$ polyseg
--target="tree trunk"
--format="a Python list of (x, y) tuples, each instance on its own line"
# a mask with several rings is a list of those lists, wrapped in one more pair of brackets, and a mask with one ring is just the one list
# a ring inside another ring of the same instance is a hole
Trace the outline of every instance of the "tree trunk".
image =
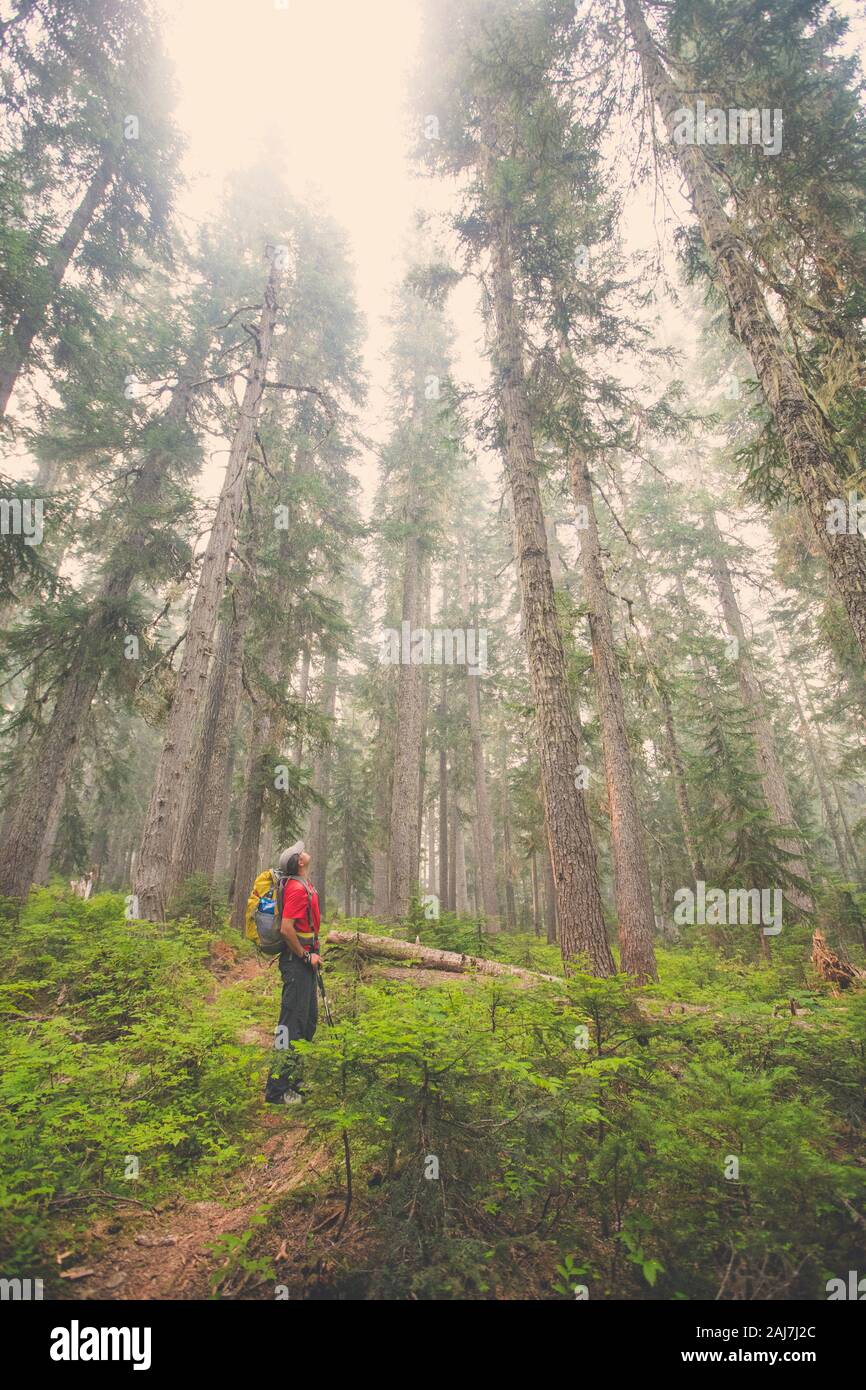
[[(312, 657), (311, 645), (308, 640), (302, 649), (299, 674), (298, 693), (298, 700), (306, 711)], [(293, 761), (295, 766), (299, 768), (302, 762), (303, 756), (304, 737), (302, 724), (298, 734), (293, 752)]]
[(564, 582), (564, 570), (560, 552), (555, 521), (549, 516), (545, 516), (545, 526), (552, 581), (555, 589), (560, 589)]
[[(240, 832), (235, 871), (235, 888), (232, 917), (232, 925), (241, 932), (244, 926), (248, 894), (261, 867), (259, 857), (263, 808), (263, 781), (266, 771), (264, 759), (273, 732), (274, 718), (272, 711), (265, 708), (254, 709), (250, 725), (249, 742), (246, 758)], [(277, 672), (271, 667), (272, 678), (276, 679)]]
[(448, 907), (451, 912), (456, 911), (456, 857), (457, 835), (457, 810), (456, 797), (452, 794), (450, 799), (449, 822), (449, 853), (448, 876)]
[(235, 722), (240, 699), (243, 651), (251, 614), (254, 586), (248, 575), (243, 574), (232, 592), (232, 619), (217, 621), (213, 658), (208, 675), (200, 727), (192, 756), (176, 840), (175, 872), (178, 883), (196, 870), (212, 875), (215, 860), (222, 802), (226, 791), (226, 772), (230, 734)]
[(548, 944), (556, 944), (557, 940), (556, 911), (556, 900), (554, 878), (549, 854), (546, 849), (543, 855), (544, 873), (544, 891), (546, 934)]
[(623, 694), (620, 680), (608, 596), (602, 564), (590, 474), (585, 460), (575, 452), (569, 461), (574, 502), (587, 518), (587, 527), (580, 532), (580, 567), (589, 623), (598, 702), (611, 829), (616, 904), (622, 970), (643, 983), (658, 979), (653, 944), (654, 925), (651, 883), (635, 793)]
[(522, 354), (520, 317), (514, 300), (511, 220), (506, 208), (496, 206), (493, 192), (492, 147), (488, 138), (481, 160), (490, 209), (493, 303), (496, 335), (497, 383), (505, 427), (505, 464), (512, 501), (524, 630), (537, 727), (547, 831), (557, 890), (557, 911), (565, 967), (583, 956), (591, 972), (605, 977), (616, 970), (607, 939), (598, 882), (595, 853), (586, 807), (575, 784), (578, 744), (548, 556)]
[(26, 306), (0, 349), (0, 417), (5, 416), (10, 399), (20, 375), (26, 366), (34, 341), (44, 326), (47, 312), (79, 245), (103, 200), (114, 175), (114, 156), (106, 155), (97, 169), (48, 261), (46, 290), (35, 303)]
[(469, 914), (469, 902), (467, 880), (464, 829), (455, 804), (455, 851), (454, 855), (455, 873), (455, 886), (454, 909), (458, 915), (465, 916)]
[(427, 829), (427, 894), (436, 895), (438, 883), (437, 876), (436, 853), (436, 833), (435, 810), (432, 800), (427, 813), (426, 825)]
[[(472, 672), (467, 662), (466, 671), (466, 686), (469, 732), (472, 753), (479, 857), (475, 867), (480, 889), (481, 906), (488, 931), (499, 930), (499, 910), (497, 894), (493, 824), (481, 727), (480, 686), (481, 676)], [(458, 573), (461, 605), (468, 623), (469, 613), (465, 556), (461, 550)]]
[(501, 741), (501, 807), (503, 854), (503, 868), (505, 891), (505, 916), (506, 928), (510, 931), (514, 931), (517, 925), (516, 904), (513, 874), (514, 870), (510, 818), (510, 803), (508, 783), (507, 745), (504, 737)]
[(530, 982), (542, 980), (561, 984), (562, 980), (558, 977), (531, 971), (515, 966), (468, 955), (430, 948), (395, 938), (382, 937), (339, 930), (328, 932), (326, 944), (332, 946), (344, 945), (352, 947), (365, 955), (388, 960), (407, 960), (425, 968), (454, 973), (466, 973), (473, 972), (487, 976), (510, 976)]
[[(658, 694), (662, 709), (665, 758), (671, 772), (685, 846), (694, 882), (706, 881), (706, 873), (698, 843), (694, 818), (685, 770), (674, 720), (671, 700), (664, 683), (659, 683)], [(647, 653), (647, 660), (658, 669), (659, 663), (653, 609), (644, 576), (638, 571), (638, 586), (649, 627), (651, 653)], [(684, 616), (688, 611), (688, 606), (681, 580), (678, 575), (677, 599)]]
[[(397, 718), (391, 801), (389, 845), (389, 917), (400, 918), (407, 914), (413, 888), (417, 885), (418, 867), (415, 856), (418, 839), (416, 822), (419, 798), (423, 700), (422, 670), (419, 664), (401, 661), (398, 667)], [(415, 513), (415, 491), (410, 479), (410, 489), (407, 501), (407, 522), (410, 528), (405, 541), (402, 606), (401, 617), (414, 630), (422, 615), (420, 540)]]
[(532, 901), (533, 931), (535, 936), (541, 936), (541, 917), (539, 891), (537, 856), (533, 849), (530, 856), (530, 866)]
[(248, 370), (243, 399), (218, 506), (202, 564), (201, 574), (189, 620), (175, 694), (166, 724), (165, 737), (147, 814), (138, 863), (135, 888), (143, 918), (160, 921), (177, 881), (172, 861), (184, 789), (188, 780), (195, 731), (206, 684), (212, 640), (241, 509), (249, 454), (255, 436), (277, 314), (278, 261), (274, 256), (265, 287), (256, 345)]
[(862, 654), (866, 657), (866, 545), (860, 533), (832, 535), (828, 528), (828, 503), (845, 497), (844, 480), (839, 474), (824, 422), (784, 344), (766, 303), (759, 279), (750, 264), (744, 242), (728, 218), (701, 147), (673, 142), (676, 114), (686, 103), (665, 69), (638, 0), (625, 0), (625, 14), (638, 50), (646, 87), (661, 110), (673, 151), (678, 159), (711, 263), (715, 266), (729, 305), (735, 334), (749, 353), (807, 511), (834, 588), (843, 605)]
[[(422, 834), (427, 770), (426, 766), (427, 756), (430, 685), (430, 671), (426, 665), (422, 667), (421, 690), (421, 737), (419, 753), (419, 783), (417, 827), (417, 844), (415, 852), (415, 862), (420, 881), (420, 872), (422, 845)], [(423, 595), (423, 620), (425, 627), (429, 630), (431, 622), (431, 564), (428, 557), (422, 565), (421, 579)]]
[(694, 822), (686, 776), (675, 728), (670, 698), (665, 690), (660, 695), (663, 712), (666, 757), (671, 770), (686, 850), (695, 883), (706, 880), (706, 872), (698, 846), (694, 828)]
[[(298, 635), (293, 629), (289, 582), (289, 553), (291, 544), (288, 531), (282, 531), (279, 542), (279, 560), (273, 597), (274, 609), (284, 619), (274, 638), (268, 642), (262, 662), (264, 692), (253, 706), (244, 784), (244, 792), (235, 876), (235, 891), (233, 905), (233, 923), (240, 931), (243, 927), (248, 891), (261, 868), (273, 865), (274, 847), (270, 842), (262, 844), (264, 788), (269, 771), (266, 760), (283, 721), (266, 692), (285, 683), (284, 668), (284, 651), (297, 649)], [(307, 455), (297, 465), (298, 472), (307, 473), (311, 464)], [(306, 680), (302, 658), (299, 673), (299, 682)]]
[[(714, 514), (711, 508), (707, 515), (707, 529), (711, 542), (711, 566), (726, 625), (738, 644), (736, 666), (741, 699), (748, 714), (755, 742), (759, 773), (765, 799), (773, 819), (778, 826), (789, 828), (796, 827), (794, 812), (766, 709), (764, 698), (754, 667), (731, 577)], [(810, 875), (802, 859), (803, 845), (799, 837), (779, 843), (792, 857), (788, 863), (791, 871), (807, 882)], [(791, 902), (800, 912), (812, 912), (812, 899), (796, 888), (783, 890)]]
[(52, 858), (57, 837), (64, 805), (67, 787), (65, 782), (58, 782), (53, 803), (51, 807), (43, 841), (35, 869), (34, 880), (35, 884), (44, 884), (48, 882)]
[[(831, 778), (831, 782), (834, 798), (848, 853), (848, 857), (855, 869), (855, 877), (859, 879), (863, 872), (859, 850), (854, 841), (840, 788), (835, 778)], [(829, 753), (825, 743), (821, 727), (808, 691), (808, 687), (804, 686), (804, 697), (807, 711), (823, 766), (828, 768), (832, 766)]]
[(787, 663), (778, 632), (775, 636), (781, 664), (796, 711), (800, 730), (809, 758), (827, 823), (834, 845), (841, 870), (847, 879), (852, 880), (857, 877), (848, 858), (847, 849), (823, 770), (822, 761), (813, 732), (804, 711), (793, 675)]
[(441, 687), (439, 711), (439, 790), (438, 813), (439, 835), (439, 897), (441, 910), (445, 911), (449, 910), (449, 868), (447, 752), (445, 737), (445, 727), (447, 716), (447, 671), (443, 664), (441, 675)]
[[(386, 762), (386, 726), (387, 718), (384, 710), (380, 710), (376, 744), (377, 754), (375, 772), (374, 810), (375, 836), (379, 838), (387, 835), (390, 799)], [(386, 839), (384, 844), (379, 843), (374, 846), (372, 858), (372, 885), (373, 895), (372, 912), (375, 919), (384, 920), (389, 914), (390, 884), (389, 857)]]
[[(328, 805), (314, 804), (311, 811), (308, 832), (308, 850), (311, 856), (312, 874), (317, 885), (322, 914), (325, 908), (328, 859)], [(320, 707), (321, 715), (332, 724), (335, 718), (337, 694), (338, 660), (336, 651), (328, 651), (325, 658)], [(327, 802), (329, 793), (333, 752), (331, 747), (319, 749), (315, 757), (312, 773), (312, 787)]]
[[(202, 804), (194, 855), (189, 872), (201, 872), (212, 878), (216, 875), (221, 833), (224, 827), (227, 835), (228, 804), (231, 790), (231, 741), (241, 705), (244, 651), (254, 596), (254, 581), (244, 576), (234, 592), (231, 621), (219, 623), (213, 667), (209, 681), (204, 720), (206, 729), (213, 732), (202, 745), (203, 772), (199, 781), (199, 793)], [(219, 704), (214, 718), (211, 701)]]

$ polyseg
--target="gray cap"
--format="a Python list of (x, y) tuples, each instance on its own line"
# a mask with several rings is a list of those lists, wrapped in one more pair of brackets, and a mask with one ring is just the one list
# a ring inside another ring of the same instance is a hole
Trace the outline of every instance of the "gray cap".
[(288, 866), (288, 862), (292, 857), (301, 853), (304, 849), (304, 840), (299, 840), (282, 852), (280, 856), (278, 866), (280, 871), (284, 872)]

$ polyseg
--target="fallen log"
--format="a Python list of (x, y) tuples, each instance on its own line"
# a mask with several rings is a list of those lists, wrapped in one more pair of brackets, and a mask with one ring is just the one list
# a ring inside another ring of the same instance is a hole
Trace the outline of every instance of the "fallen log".
[[(426, 947), (399, 939), (332, 929), (324, 939), (327, 945), (353, 945), (365, 955), (385, 961), (404, 961), (409, 965), (452, 973), (474, 973), (496, 977), (515, 977), (530, 985), (540, 981), (564, 985), (565, 977), (541, 973), (480, 957)], [(675, 1022), (673, 1011), (678, 1010), (678, 1016), (711, 1012), (709, 1006), (671, 1002), (646, 1001), (636, 997), (633, 1003), (642, 1022)]]
[(520, 978), (530, 983), (541, 981), (563, 984), (562, 978), (475, 956), (431, 948), (394, 938), (334, 930), (326, 936), (326, 945), (353, 945), (364, 954), (377, 958), (405, 960), (426, 968), (454, 973), (474, 973), (491, 976), (508, 976)]

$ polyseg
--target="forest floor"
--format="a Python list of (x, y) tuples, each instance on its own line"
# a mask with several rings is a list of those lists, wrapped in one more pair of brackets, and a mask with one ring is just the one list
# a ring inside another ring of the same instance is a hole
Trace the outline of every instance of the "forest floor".
[[(320, 1185), (334, 1168), (333, 1155), (309, 1142), (301, 1108), (282, 1109), (262, 1104), (255, 1156), (224, 1180), (223, 1192), (206, 1200), (188, 1200), (180, 1195), (143, 1210), (136, 1204), (123, 1204), (97, 1220), (78, 1239), (69, 1270), (62, 1276), (69, 1279), (67, 1298), (72, 1300), (205, 1299), (219, 1288), (220, 1296), (273, 1298), (273, 1282), (247, 1277), (228, 1268), (225, 1256), (234, 1238), (254, 1228), (261, 1210), (301, 1189), (310, 1181)], [(344, 1192), (340, 1187), (316, 1195), (315, 1206), (298, 1203), (295, 1220), (273, 1246), (274, 1263), (291, 1267), (293, 1280), (301, 1273), (327, 1290), (327, 1259), (323, 1260), (322, 1237), (340, 1226), (344, 1208)], [(265, 982), (269, 969), (260, 959), (238, 958), (220, 942), (213, 943), (211, 964), (216, 980), (207, 1002), (215, 1004), (221, 989)], [(473, 977), (376, 962), (371, 974), (420, 987), (473, 988)], [(273, 1035), (261, 1025), (242, 1029), (238, 1041), (268, 1049)], [(363, 1248), (363, 1229), (350, 1221), (340, 1235), (341, 1257), (354, 1244)], [(318, 1258), (310, 1264), (308, 1248), (315, 1237)]]
[[(324, 1150), (311, 1147), (299, 1111), (262, 1105), (257, 1153), (225, 1181), (223, 1195), (209, 1200), (188, 1200), (180, 1196), (143, 1211), (126, 1205), (97, 1220), (81, 1241), (86, 1250), (69, 1272), (71, 1283), (68, 1296), (73, 1299), (203, 1299), (211, 1295), (222, 1263), (215, 1248), (220, 1239), (250, 1230), (263, 1206), (300, 1188), (309, 1178), (323, 1178), (329, 1159)], [(214, 1003), (221, 989), (265, 979), (268, 967), (254, 958), (231, 959), (222, 943), (216, 942), (212, 962), (217, 981), (207, 1002)], [(239, 1041), (269, 1049), (273, 1037), (266, 1028), (254, 1026), (242, 1031)], [(334, 1203), (326, 1203), (326, 1211), (317, 1208), (317, 1224), (328, 1225)], [(290, 1244), (303, 1248), (308, 1233), (306, 1221)], [(279, 1259), (289, 1259), (288, 1238), (276, 1253)]]
[[(556, 950), (523, 935), (484, 944), (460, 921), (426, 929), (425, 947), (486, 955), (527, 971), (516, 979), (452, 973), (377, 957), (360, 943), (388, 929), (377, 921), (358, 920), (359, 941), (330, 944), (327, 981), (336, 1028), (322, 1022), (308, 1057), (309, 1104), (301, 1107), (267, 1107), (262, 1096), (278, 1003), (279, 975), (235, 938), (183, 920), (161, 929), (142, 926), (133, 950), (121, 905), (109, 896), (79, 907), (45, 889), (9, 935), (9, 979), (0, 989), (7, 1020), (0, 1155), (8, 1166), (5, 1239), (22, 1268), (43, 1277), (52, 1298), (74, 1300), (567, 1298), (571, 1279), (590, 1280), (596, 1297), (812, 1297), (862, 1249), (862, 1100), (866, 1058), (866, 994), (858, 988), (836, 999), (808, 966), (806, 936), (783, 944), (772, 967), (693, 945), (661, 953), (662, 984), (637, 989), (580, 975), (566, 982)], [(725, 1171), (732, 1155), (745, 1167), (741, 1185)], [(129, 1185), (128, 1156), (139, 1155), (140, 1182)], [(732, 1240), (747, 1246), (730, 1274)]]
[[(180, 1195), (143, 1210), (136, 1204), (123, 1204), (97, 1221), (80, 1237), (71, 1268), (60, 1277), (69, 1278), (68, 1297), (73, 1300), (136, 1299), (196, 1300), (210, 1297), (218, 1290), (222, 1297), (273, 1298), (273, 1281), (232, 1268), (228, 1258), (233, 1241), (256, 1228), (260, 1212), (314, 1182), (320, 1189), (314, 1204), (298, 1202), (291, 1221), (281, 1225), (282, 1239), (269, 1241), (275, 1266), (291, 1268), (293, 1283), (300, 1273), (327, 1297), (327, 1233), (337, 1231), (343, 1215), (344, 1197), (339, 1185), (321, 1195), (321, 1186), (334, 1171), (334, 1155), (310, 1142), (300, 1108), (280, 1109), (262, 1104), (254, 1155), (223, 1180), (223, 1192), (205, 1200), (189, 1200)], [(221, 991), (233, 986), (267, 988), (268, 966), (257, 958), (241, 957), (219, 940), (212, 945), (211, 967), (216, 980), (206, 1002), (215, 1004)], [(374, 963), (370, 974), (419, 987), (473, 988), (474, 978), (420, 967)], [(656, 1001), (640, 1001), (643, 1013), (656, 1019), (707, 1012), (707, 1006)], [(267, 1027), (255, 1025), (240, 1030), (239, 1042), (269, 1050), (272, 1036)], [(359, 1257), (364, 1245), (363, 1228), (350, 1223), (340, 1234), (341, 1257), (355, 1244)], [(316, 1259), (310, 1260), (310, 1246), (316, 1244)]]
[[(225, 1180), (223, 1195), (206, 1200), (188, 1200), (180, 1196), (144, 1210), (127, 1203), (96, 1221), (79, 1240), (73, 1263), (65, 1276), (70, 1282), (67, 1296), (72, 1300), (199, 1299), (210, 1297), (217, 1279), (222, 1295), (256, 1297), (249, 1280), (227, 1275), (217, 1244), (252, 1229), (262, 1208), (302, 1188), (309, 1180), (325, 1180), (333, 1161), (327, 1151), (310, 1143), (300, 1108), (284, 1109), (263, 1105), (255, 1156)], [(345, 1204), (341, 1189), (317, 1199), (314, 1212), (299, 1205), (297, 1223), (274, 1248), (275, 1264), (292, 1263), (296, 1275), (313, 1234), (318, 1237), (339, 1225)], [(207, 1002), (215, 1003), (221, 989), (267, 979), (268, 967), (256, 958), (233, 959), (220, 941), (215, 943), (211, 960), (216, 982)], [(425, 969), (379, 964), (374, 974), (420, 986), (472, 987), (472, 979)], [(266, 1027), (252, 1026), (241, 1031), (239, 1041), (269, 1049), (273, 1038)], [(351, 1224), (343, 1233), (341, 1248), (344, 1254), (353, 1234)], [(320, 1259), (315, 1270), (304, 1270), (321, 1276), (324, 1272)], [(271, 1283), (259, 1296), (273, 1298)]]

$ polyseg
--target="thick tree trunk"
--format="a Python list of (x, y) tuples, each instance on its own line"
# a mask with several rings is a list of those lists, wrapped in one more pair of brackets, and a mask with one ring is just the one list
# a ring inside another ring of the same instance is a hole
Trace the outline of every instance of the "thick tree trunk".
[(750, 264), (744, 243), (728, 217), (701, 147), (673, 142), (676, 114), (687, 102), (670, 79), (645, 20), (640, 0), (625, 0), (625, 14), (639, 53), (646, 87), (662, 113), (672, 148), (680, 164), (707, 251), (726, 294), (736, 335), (749, 352), (770, 413), (778, 430), (837, 596), (843, 605), (862, 653), (866, 657), (866, 544), (861, 534), (832, 534), (828, 529), (828, 503), (846, 496), (845, 480), (840, 476), (824, 422), (784, 344), (766, 303), (759, 279)]
[(44, 884), (48, 882), (53, 854), (57, 838), (68, 785), (64, 782), (58, 782), (54, 801), (51, 807), (42, 845), (35, 869), (34, 880), (35, 884)]
[(492, 148), (484, 149), (482, 165), (490, 207), (493, 300), (497, 349), (497, 383), (505, 426), (505, 462), (512, 502), (524, 630), (537, 726), (546, 824), (557, 889), (557, 908), (563, 957), (567, 965), (583, 957), (593, 974), (611, 975), (616, 969), (607, 939), (598, 882), (596, 860), (587, 811), (574, 779), (579, 761), (578, 744), (548, 556), (522, 354), (520, 317), (514, 300), (511, 222), (506, 209), (496, 206), (493, 189)]
[[(253, 711), (245, 766), (244, 785), (240, 831), (235, 872), (235, 890), (231, 924), (238, 930), (243, 930), (248, 894), (257, 875), (265, 865), (260, 864), (259, 857), (263, 808), (263, 780), (267, 771), (264, 760), (273, 733), (274, 717), (271, 709), (259, 708)], [(274, 680), (278, 673), (272, 668)]]
[[(27, 768), (31, 742), (38, 749), (38, 741), (43, 731), (40, 721), (43, 681), (40, 661), (37, 657), (30, 668), (18, 715), (21, 720), (15, 738), (15, 746), (10, 755), (5, 778), (3, 814), (0, 823), (0, 850), (10, 834), (27, 779)], [(9, 624), (0, 622), (0, 631)], [(14, 614), (14, 604), (9, 611)]]
[(265, 287), (255, 349), (249, 366), (240, 414), (188, 624), (175, 694), (166, 724), (165, 737), (148, 810), (139, 857), (135, 888), (143, 918), (160, 921), (177, 880), (173, 860), (183, 793), (188, 780), (196, 727), (207, 680), (212, 640), (241, 509), (249, 455), (257, 427), (277, 313), (278, 261), (274, 256)]
[(188, 872), (201, 872), (212, 878), (217, 874), (221, 832), (225, 826), (227, 839), (227, 816), (231, 785), (231, 741), (241, 705), (244, 650), (251, 617), (255, 584), (249, 576), (243, 576), (234, 593), (230, 620), (219, 622), (213, 664), (209, 679), (204, 716), (204, 737), (201, 744), (202, 771), (200, 776), (191, 778), (191, 786), (197, 786), (201, 809), (193, 858)]
[[(266, 760), (274, 751), (274, 743), (283, 728), (283, 720), (267, 692), (285, 683), (285, 652), (298, 650), (299, 640), (291, 599), (289, 564), (291, 544), (289, 531), (282, 531), (279, 542), (279, 556), (272, 601), (280, 620), (273, 638), (268, 642), (262, 659), (263, 691), (253, 706), (246, 765), (240, 831), (235, 872), (235, 890), (233, 902), (233, 925), (242, 930), (248, 893), (257, 874), (265, 867), (275, 867), (278, 850), (270, 836), (263, 843), (262, 830), (265, 784), (274, 774), (273, 765)], [(305, 453), (296, 461), (296, 474), (308, 474), (312, 468), (311, 456)], [(309, 675), (302, 652), (298, 668), (298, 686), (304, 687)]]
[(654, 923), (651, 883), (634, 787), (623, 694), (620, 679), (607, 591), (601, 557), (590, 474), (585, 460), (575, 452), (569, 462), (575, 506), (583, 508), (588, 524), (580, 533), (580, 568), (590, 630), (608, 798), (621, 961), (622, 969), (643, 983), (657, 978), (653, 941)]
[(46, 270), (47, 280), (44, 292), (35, 303), (26, 306), (0, 349), (0, 417), (5, 416), (12, 393), (27, 364), (34, 341), (43, 328), (48, 310), (74, 255), (105, 196), (114, 175), (114, 157), (106, 155), (95, 172), (64, 232), (50, 256)]
[(244, 643), (252, 608), (253, 585), (247, 575), (243, 575), (233, 590), (231, 619), (217, 621), (213, 660), (209, 669), (200, 726), (191, 760), (177, 831), (174, 872), (178, 883), (196, 870), (212, 874), (215, 858), (221, 808), (226, 788), (226, 768), (229, 740), (239, 704)]

